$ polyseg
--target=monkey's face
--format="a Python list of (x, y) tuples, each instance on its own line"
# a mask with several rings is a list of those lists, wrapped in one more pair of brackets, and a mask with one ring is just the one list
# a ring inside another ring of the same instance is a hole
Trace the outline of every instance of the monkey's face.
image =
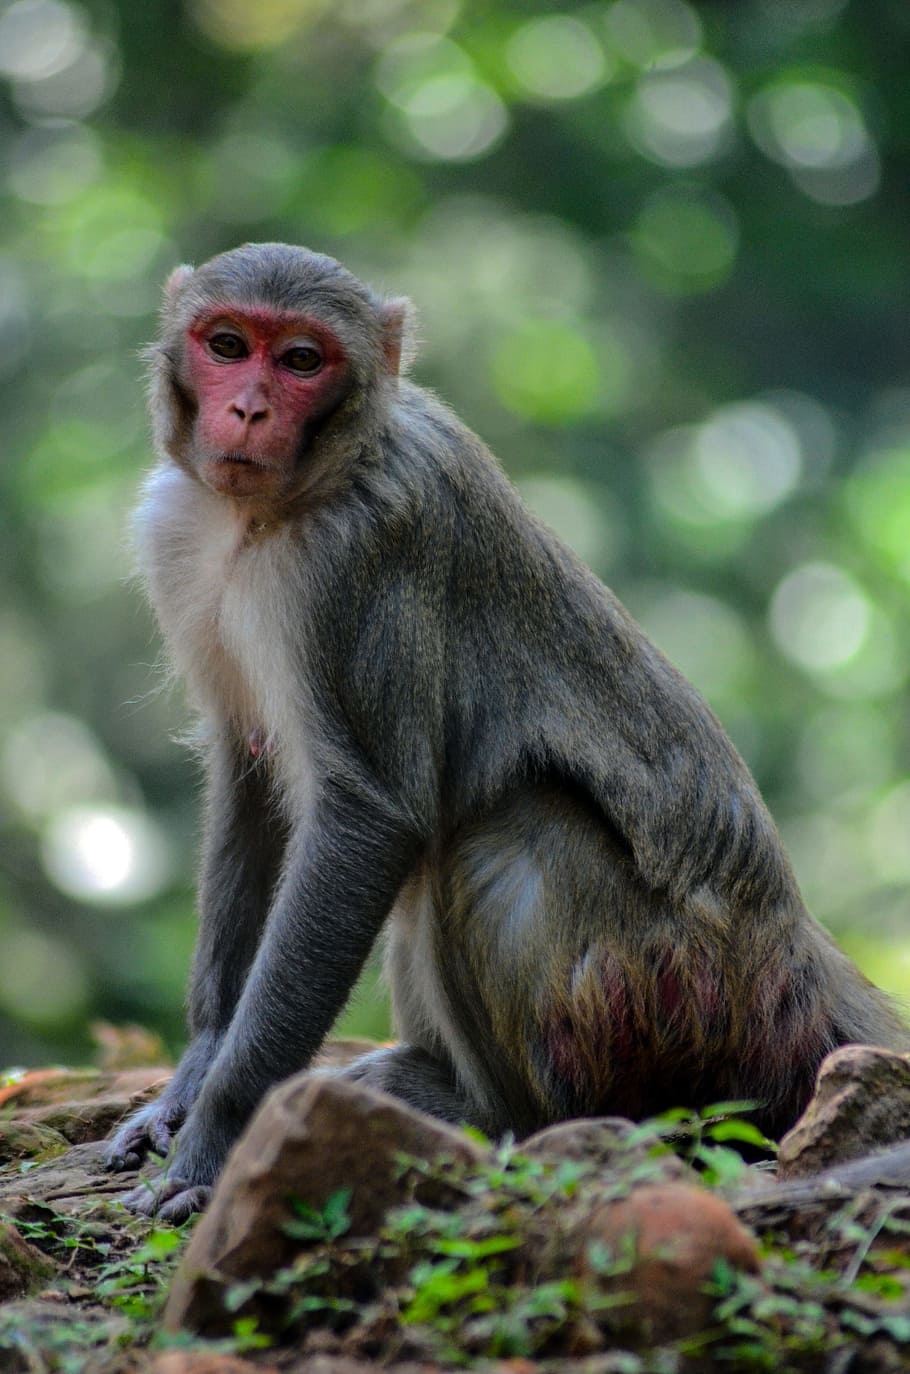
[(184, 376), (196, 404), (192, 432), (190, 463), (201, 479), (216, 491), (235, 497), (271, 497), (291, 491), (308, 444), (322, 422), (336, 409), (349, 387), (349, 367), (340, 341), (326, 325), (312, 317), (263, 307), (214, 306), (192, 322), (186, 336)]

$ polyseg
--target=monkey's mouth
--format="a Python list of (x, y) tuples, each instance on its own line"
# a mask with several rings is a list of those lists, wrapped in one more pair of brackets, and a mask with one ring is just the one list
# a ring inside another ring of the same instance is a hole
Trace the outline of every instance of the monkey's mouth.
[(213, 490), (232, 497), (260, 497), (272, 490), (280, 475), (278, 467), (263, 458), (246, 453), (233, 451), (226, 451), (210, 455), (203, 463), (200, 476)]
[(215, 459), (216, 463), (233, 464), (255, 468), (263, 470), (267, 470), (270, 466), (260, 459), (247, 454), (236, 452), (230, 452), (217, 455)]

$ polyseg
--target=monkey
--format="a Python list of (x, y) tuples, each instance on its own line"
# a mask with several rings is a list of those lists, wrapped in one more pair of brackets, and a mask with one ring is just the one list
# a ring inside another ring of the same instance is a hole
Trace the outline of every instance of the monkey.
[(608, 1113), (638, 1118), (681, 1104), (697, 1108), (724, 1098), (755, 1102), (761, 1129), (778, 1136), (804, 1109), (823, 1056), (852, 1040), (910, 1049), (910, 1036), (887, 998), (864, 978), (807, 911), (781, 840), (749, 771), (702, 697), (651, 643), (616, 598), (525, 505), (488, 449), (443, 403), (407, 379), (414, 347), (411, 303), (375, 292), (333, 259), (294, 245), (244, 245), (169, 277), (159, 338), (148, 351), (156, 464), (145, 482), (134, 522), (139, 564), (174, 673), (187, 681), (206, 777), (198, 936), (188, 996), (189, 1044), (163, 1096), (125, 1121), (107, 1148), (109, 1168), (135, 1168), (151, 1151), (168, 1157), (162, 1178), (129, 1194), (127, 1205), (175, 1222), (204, 1207), (228, 1152), (269, 1087), (310, 1065), (383, 931), (397, 1040), (340, 1071), (437, 1117), (520, 1139), (557, 1120)]

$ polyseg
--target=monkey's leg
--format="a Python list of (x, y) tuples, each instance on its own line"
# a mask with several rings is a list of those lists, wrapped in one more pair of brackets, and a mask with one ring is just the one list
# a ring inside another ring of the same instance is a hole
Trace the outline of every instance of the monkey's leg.
[(705, 1071), (713, 1061), (723, 1071), (732, 1036), (726, 918), (716, 903), (681, 902), (668, 892), (651, 890), (639, 877), (633, 853), (581, 790), (555, 782), (530, 785), (504, 799), (490, 814), (455, 836), (437, 868), (431, 908), (412, 910), (410, 928), (393, 951), (393, 985), (406, 1039), (430, 1045), (437, 1039), (452, 1057), (457, 1076), (498, 1132), (509, 1130), (520, 1136), (569, 1116), (614, 1113), (637, 1116), (663, 1106), (694, 1104), (705, 1087)]
[(482, 1126), (476, 1107), (466, 1092), (459, 1087), (451, 1064), (416, 1045), (400, 1044), (365, 1054), (343, 1069), (325, 1071), (335, 1076), (361, 1083), (397, 1097), (411, 1106), (445, 1121)]
[(401, 942), (402, 982), (395, 995), (415, 1024), (407, 1039), (436, 1035), (451, 1055), (458, 1079), (518, 1136), (571, 1115), (619, 1114), (639, 1118), (679, 1106), (699, 1108), (724, 1099), (758, 1103), (757, 1122), (772, 1136), (790, 1127), (804, 1106), (824, 1054), (853, 1038), (885, 1034), (885, 1043), (906, 1043), (895, 1015), (807, 914), (794, 884), (763, 892), (760, 886), (729, 887), (723, 895), (706, 883), (690, 891), (652, 888), (640, 876), (634, 854), (580, 790), (554, 783), (527, 786), (455, 838), (439, 867), (432, 909), (413, 917), (408, 942)]
[(326, 780), (305, 819), (290, 840), (284, 869), (255, 958), (229, 1026), (178, 1137), (164, 1177), (150, 1187), (135, 1189), (125, 1200), (130, 1208), (177, 1223), (204, 1202), (228, 1151), (269, 1087), (308, 1065), (344, 1003), (409, 870), (413, 867), (422, 841), (409, 822), (379, 799), (372, 785), (360, 795), (343, 782)]
[(199, 930), (189, 990), (190, 1043), (161, 1097), (132, 1116), (118, 1130), (106, 1152), (107, 1166), (117, 1170), (136, 1168), (149, 1151), (165, 1156), (197, 1095), (226, 1032), (255, 955), (286, 842), (285, 827), (275, 813), (266, 760), (254, 760), (242, 744), (220, 737), (211, 750), (207, 783), (207, 831), (199, 893)]

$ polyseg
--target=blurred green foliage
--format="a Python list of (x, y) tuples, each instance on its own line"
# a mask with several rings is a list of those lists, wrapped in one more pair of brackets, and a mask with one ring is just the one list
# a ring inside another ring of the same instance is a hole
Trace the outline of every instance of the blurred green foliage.
[[(128, 576), (127, 515), (148, 454), (138, 347), (152, 332), (160, 280), (179, 259), (199, 260), (245, 239), (291, 239), (335, 254), (371, 282), (414, 297), (423, 318), (417, 379), (439, 389), (495, 449), (529, 500), (614, 587), (659, 643), (707, 695), (754, 769), (785, 834), (810, 903), (877, 979), (894, 990), (910, 991), (910, 766), (907, 705), (910, 664), (910, 408), (906, 228), (910, 218), (910, 9), (903, 0), (599, 0), (567, 6), (516, 0), (15, 0), (0, 5), (0, 134), (4, 147), (0, 236), (0, 381), (5, 393), (0, 495), (0, 1063), (84, 1057), (91, 1016), (149, 1022), (180, 1048), (182, 986), (190, 955), (198, 780), (174, 738), (185, 716), (179, 694), (163, 687), (153, 624)], [(367, 995), (347, 1025), (381, 1031), (384, 1011)]]

